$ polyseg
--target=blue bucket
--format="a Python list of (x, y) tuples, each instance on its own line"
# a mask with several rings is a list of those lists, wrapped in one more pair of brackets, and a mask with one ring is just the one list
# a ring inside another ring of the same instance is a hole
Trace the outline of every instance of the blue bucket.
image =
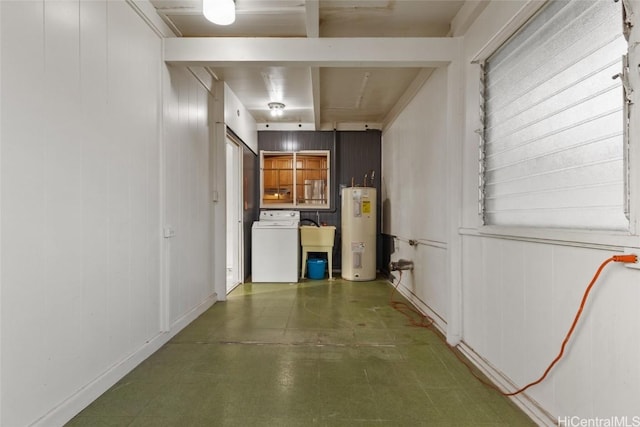
[(325, 273), (326, 260), (322, 259), (308, 259), (307, 261), (308, 279), (324, 279)]

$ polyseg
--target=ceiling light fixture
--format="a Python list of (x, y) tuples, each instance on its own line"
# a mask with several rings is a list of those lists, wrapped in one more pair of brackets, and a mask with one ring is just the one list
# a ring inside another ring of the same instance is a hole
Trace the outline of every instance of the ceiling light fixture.
[(267, 104), (270, 109), (272, 118), (273, 117), (280, 117), (283, 115), (284, 107), (285, 109), (285, 104), (278, 102), (271, 102)]
[(235, 0), (203, 0), (203, 14), (206, 19), (217, 25), (231, 25), (235, 20)]

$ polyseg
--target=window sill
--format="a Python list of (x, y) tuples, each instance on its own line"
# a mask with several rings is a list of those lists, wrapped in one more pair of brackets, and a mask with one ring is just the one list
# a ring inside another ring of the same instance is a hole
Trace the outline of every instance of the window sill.
[(513, 240), (569, 246), (590, 247), (599, 249), (620, 251), (626, 248), (640, 248), (640, 236), (631, 234), (627, 232), (597, 231), (541, 228), (513, 227), (493, 226), (481, 226), (477, 228), (460, 228), (458, 232), (462, 235), (482, 237), (489, 237)]
[(272, 210), (282, 209), (295, 210), (306, 211), (327, 210), (331, 210), (330, 206), (326, 205), (301, 205), (303, 204), (298, 205), (294, 205), (291, 203), (271, 203), (267, 204), (261, 204), (259, 209), (267, 210), (274, 209)]

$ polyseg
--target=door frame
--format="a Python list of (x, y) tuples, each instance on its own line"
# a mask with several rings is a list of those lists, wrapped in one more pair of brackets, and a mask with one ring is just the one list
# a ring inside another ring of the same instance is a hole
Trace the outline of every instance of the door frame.
[[(243, 191), (243, 154), (242, 143), (229, 133), (227, 133), (225, 139), (226, 177), (226, 211), (227, 215), (226, 226), (226, 257), (225, 270), (230, 266), (229, 259), (230, 254), (234, 258), (231, 264), (232, 270), (232, 278), (226, 277), (226, 292), (230, 292), (244, 281), (244, 247), (243, 214), (243, 202), (244, 198)], [(229, 248), (230, 244), (236, 247)]]

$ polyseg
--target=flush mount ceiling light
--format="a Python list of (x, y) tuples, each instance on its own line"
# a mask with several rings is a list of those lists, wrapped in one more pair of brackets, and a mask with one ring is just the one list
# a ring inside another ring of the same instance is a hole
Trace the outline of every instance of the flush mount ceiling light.
[(267, 104), (270, 109), (272, 118), (273, 117), (279, 117), (283, 115), (283, 111), (285, 107), (285, 104), (278, 102), (271, 102)]
[(203, 14), (206, 19), (217, 25), (231, 25), (235, 20), (235, 0), (203, 0)]

